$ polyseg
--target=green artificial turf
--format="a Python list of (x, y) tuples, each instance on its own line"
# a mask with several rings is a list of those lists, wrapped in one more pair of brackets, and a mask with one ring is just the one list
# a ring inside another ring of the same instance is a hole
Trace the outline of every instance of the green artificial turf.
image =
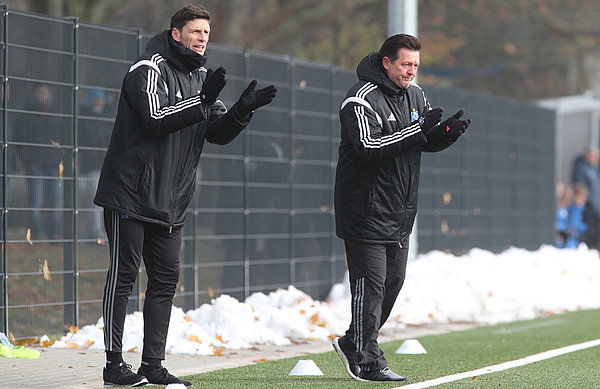
[[(471, 330), (422, 337), (418, 339), (427, 350), (427, 354), (407, 355), (394, 353), (404, 340), (381, 344), (391, 369), (402, 375), (409, 377), (413, 383), (477, 369), (513, 360), (557, 348), (600, 338), (600, 310), (589, 310), (569, 313), (525, 321), (476, 328)], [(259, 363), (247, 366), (210, 372), (187, 377), (199, 388), (247, 388), (252, 389), (275, 388), (389, 388), (402, 386), (402, 383), (379, 383), (354, 381), (345, 373), (339, 357), (333, 351), (313, 355)], [(531, 364), (494, 373), (486, 374), (436, 386), (441, 389), (456, 388), (600, 388), (600, 345)], [(299, 359), (312, 359), (323, 372), (324, 376), (287, 376)]]

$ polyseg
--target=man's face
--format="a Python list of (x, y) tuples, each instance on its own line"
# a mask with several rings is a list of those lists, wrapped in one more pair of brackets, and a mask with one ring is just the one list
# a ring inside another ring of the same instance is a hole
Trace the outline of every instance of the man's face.
[(383, 58), (382, 63), (387, 73), (388, 78), (396, 85), (403, 88), (407, 88), (410, 84), (416, 75), (420, 60), (420, 55), (419, 51), (415, 51), (404, 48), (398, 50), (398, 58), (393, 62), (387, 57)]
[(172, 36), (174, 40), (180, 42), (185, 47), (199, 54), (204, 55), (209, 38), (210, 30), (210, 25), (208, 20), (199, 18), (187, 22), (180, 31), (176, 28), (172, 28)]

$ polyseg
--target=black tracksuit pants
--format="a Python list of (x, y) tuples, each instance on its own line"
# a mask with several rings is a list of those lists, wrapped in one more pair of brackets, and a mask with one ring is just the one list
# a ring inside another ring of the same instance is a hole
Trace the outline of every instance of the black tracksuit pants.
[(183, 227), (175, 228), (170, 232), (165, 226), (137, 220), (112, 210), (104, 209), (104, 221), (110, 249), (110, 261), (103, 299), (104, 337), (105, 351), (122, 352), (122, 339), (128, 301), (138, 274), (141, 261), (143, 257), (148, 279), (143, 309), (144, 323), (144, 336), (142, 358), (150, 358), (164, 360), (166, 343), (173, 298), (179, 278), (179, 258)]
[(383, 352), (379, 347), (377, 340), (380, 328), (387, 320), (403, 284), (405, 277), (408, 253), (408, 239), (401, 245), (383, 245), (359, 243), (355, 241), (345, 240), (346, 256), (349, 273), (352, 300), (351, 304), (352, 314), (352, 321), (345, 335), (341, 340), (346, 348), (355, 349), (358, 363), (363, 370), (367, 371), (380, 370), (388, 366)]

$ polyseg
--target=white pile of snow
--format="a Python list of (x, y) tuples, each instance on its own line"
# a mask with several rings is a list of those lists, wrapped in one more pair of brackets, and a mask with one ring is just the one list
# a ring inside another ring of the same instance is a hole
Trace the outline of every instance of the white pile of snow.
[[(532, 318), (542, 315), (600, 307), (600, 258), (596, 250), (589, 250), (582, 245), (579, 249), (559, 249), (543, 245), (537, 252), (511, 248), (497, 255), (480, 249), (473, 249), (463, 256), (455, 256), (436, 251), (422, 255), (408, 264), (406, 280), (388, 321), (385, 326), (401, 328), (409, 324), (460, 322), (472, 322), (492, 324)], [(248, 348), (255, 344), (286, 345), (293, 340), (324, 340), (344, 333), (350, 321), (350, 290), (346, 273), (345, 279), (332, 287), (327, 301), (316, 301), (293, 286), (267, 294), (255, 293), (242, 302), (227, 295), (222, 295), (196, 309), (184, 313), (181, 308), (173, 307), (167, 342), (167, 353), (176, 354), (211, 355), (218, 354), (225, 348), (233, 349)], [(69, 347), (103, 349), (103, 322), (100, 318), (96, 325), (89, 325), (65, 335), (50, 347)], [(142, 352), (143, 320), (141, 311), (126, 316), (122, 350)]]

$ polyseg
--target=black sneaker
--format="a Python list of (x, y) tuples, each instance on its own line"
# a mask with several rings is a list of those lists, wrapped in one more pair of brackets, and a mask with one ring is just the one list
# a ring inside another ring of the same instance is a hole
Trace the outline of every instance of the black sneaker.
[(363, 380), (370, 381), (408, 381), (408, 379), (397, 374), (391, 370), (387, 367), (383, 368), (385, 369), (371, 371), (367, 371), (361, 370), (357, 376)]
[(141, 366), (138, 370), (138, 374), (145, 377), (150, 384), (164, 385), (173, 384), (182, 384), (186, 386), (192, 386), (191, 382), (181, 379), (169, 373), (167, 369), (164, 366), (152, 367)]
[(340, 337), (336, 337), (332, 339), (332, 345), (334, 349), (337, 353), (341, 359), (344, 365), (346, 371), (349, 376), (356, 380), (363, 381), (358, 376), (360, 369), (356, 356), (349, 352), (343, 350), (340, 344)]
[(144, 377), (135, 373), (131, 369), (131, 365), (126, 364), (123, 362), (112, 365), (103, 369), (103, 378), (105, 387), (112, 387), (116, 386), (127, 387), (139, 387), (147, 384), (148, 380)]

